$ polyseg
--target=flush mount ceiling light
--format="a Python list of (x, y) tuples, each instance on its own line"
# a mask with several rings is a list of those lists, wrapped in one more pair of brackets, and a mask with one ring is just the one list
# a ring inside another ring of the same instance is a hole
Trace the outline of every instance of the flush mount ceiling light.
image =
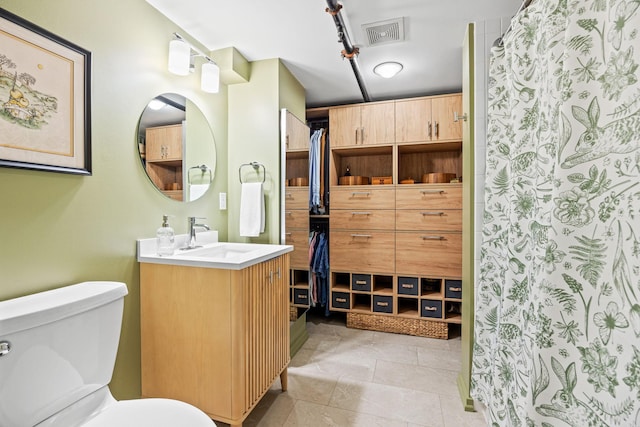
[(148, 103), (148, 107), (153, 110), (159, 110), (165, 106), (168, 105), (162, 101), (158, 99), (153, 99)]
[(201, 51), (190, 44), (181, 36), (177, 33), (173, 33), (175, 39), (170, 42), (169, 51), (168, 70), (172, 73), (179, 75), (186, 76), (195, 69), (194, 60), (198, 56), (203, 57), (205, 61), (201, 68), (201, 89), (206, 92), (211, 93), (217, 93), (219, 89), (220, 70), (215, 62)]
[(395, 62), (385, 62), (377, 65), (373, 68), (374, 73), (384, 78), (389, 78), (393, 77), (400, 72), (403, 68), (402, 64)]

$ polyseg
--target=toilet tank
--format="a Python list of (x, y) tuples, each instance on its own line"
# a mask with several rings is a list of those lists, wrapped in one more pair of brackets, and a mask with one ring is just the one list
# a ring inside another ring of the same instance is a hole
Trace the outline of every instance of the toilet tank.
[(13, 427), (33, 426), (84, 397), (107, 385), (111, 379), (119, 341), (124, 299), (128, 289), (123, 282), (86, 282), (0, 302), (0, 391), (0, 426)]

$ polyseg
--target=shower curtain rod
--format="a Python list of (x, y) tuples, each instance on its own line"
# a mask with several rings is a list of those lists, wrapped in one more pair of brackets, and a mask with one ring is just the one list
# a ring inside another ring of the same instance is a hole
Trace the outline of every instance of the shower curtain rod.
[[(493, 46), (494, 47), (502, 47), (503, 43), (503, 40), (505, 36), (512, 28), (511, 24), (510, 24), (506, 31), (499, 37), (494, 41)], [(527, 8), (531, 4), (533, 0), (523, 0), (523, 2), (518, 10), (514, 16), (514, 17)]]

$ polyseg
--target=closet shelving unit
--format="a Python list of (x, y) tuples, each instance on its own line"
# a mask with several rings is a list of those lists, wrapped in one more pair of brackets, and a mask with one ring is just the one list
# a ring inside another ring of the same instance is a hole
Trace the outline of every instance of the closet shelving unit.
[[(432, 173), (449, 173), (459, 177), (462, 172), (462, 125), (453, 118), (461, 113), (461, 93), (333, 107), (329, 108), (331, 143), (329, 171), (331, 204), (330, 226), (331, 278), (331, 310), (346, 312), (347, 326), (351, 327), (442, 338), (448, 338), (457, 332), (461, 323), (462, 227), (462, 183), (422, 183), (423, 176)], [(371, 185), (340, 185), (340, 179), (348, 167), (352, 176), (366, 176)], [(417, 183), (404, 184), (411, 178)]]

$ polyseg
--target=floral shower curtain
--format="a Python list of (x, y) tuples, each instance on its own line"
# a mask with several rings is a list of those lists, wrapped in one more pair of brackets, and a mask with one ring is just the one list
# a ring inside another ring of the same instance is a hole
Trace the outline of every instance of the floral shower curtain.
[(511, 31), (504, 37), (504, 45), (493, 49), (489, 77), (488, 133), (484, 223), (479, 282), (477, 286), (472, 396), (485, 404), (492, 425), (533, 427), (568, 426), (640, 426), (640, 15), (640, 0), (536, 0), (513, 19)]

